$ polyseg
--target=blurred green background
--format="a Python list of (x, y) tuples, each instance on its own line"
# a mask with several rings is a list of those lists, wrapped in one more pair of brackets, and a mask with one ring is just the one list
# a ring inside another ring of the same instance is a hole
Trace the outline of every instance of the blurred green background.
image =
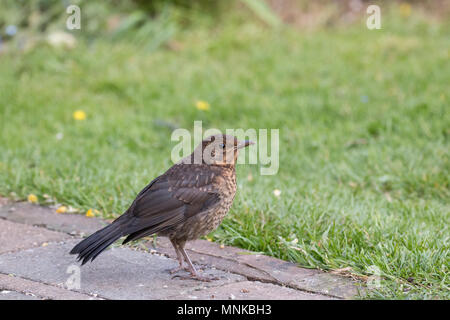
[[(450, 35), (449, 1), (379, 1), (382, 29), (370, 31), (366, 26), (368, 2), (355, 0), (344, 1), (247, 0), (237, 1), (29, 1), (1, 0), (0, 12), (0, 195), (18, 200), (28, 199), (63, 211), (88, 213), (112, 219), (124, 211), (141, 188), (172, 165), (170, 153), (175, 144), (169, 139), (174, 128), (192, 129), (195, 120), (203, 120), (203, 128), (280, 129), (280, 169), (276, 176), (260, 176), (259, 165), (241, 165), (237, 170), (239, 189), (231, 211), (218, 230), (207, 236), (211, 240), (260, 252), (297, 263), (301, 266), (342, 273), (365, 283), (375, 268), (380, 271), (382, 287), (369, 290), (368, 298), (449, 299), (449, 134)], [(76, 3), (81, 9), (81, 30), (66, 30), (66, 6)], [(206, 108), (198, 108), (198, 101), (205, 101)]]

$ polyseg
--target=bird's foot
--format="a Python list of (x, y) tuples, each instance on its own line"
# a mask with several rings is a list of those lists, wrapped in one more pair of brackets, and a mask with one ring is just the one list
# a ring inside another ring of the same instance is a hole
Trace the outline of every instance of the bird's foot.
[(174, 274), (181, 271), (186, 271), (190, 272), (189, 271), (188, 267), (183, 266), (179, 266), (179, 267), (172, 269), (168, 270), (170, 274)]

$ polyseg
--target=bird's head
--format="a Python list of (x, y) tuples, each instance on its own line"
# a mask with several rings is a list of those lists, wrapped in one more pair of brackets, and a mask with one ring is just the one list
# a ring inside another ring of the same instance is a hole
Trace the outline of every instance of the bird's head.
[(192, 154), (188, 157), (191, 163), (214, 165), (234, 165), (237, 159), (239, 150), (255, 143), (248, 140), (244, 141), (240, 141), (234, 136), (222, 134), (218, 134), (210, 136), (203, 140), (201, 144), (198, 145)]

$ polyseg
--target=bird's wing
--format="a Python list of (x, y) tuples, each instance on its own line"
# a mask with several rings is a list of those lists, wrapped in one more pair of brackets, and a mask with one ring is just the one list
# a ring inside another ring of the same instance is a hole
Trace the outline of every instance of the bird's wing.
[(211, 207), (219, 201), (219, 195), (214, 190), (212, 186), (213, 179), (209, 170), (198, 170), (197, 165), (183, 164), (174, 167), (164, 174), (154, 180), (145, 188), (140, 192), (128, 211), (129, 217), (133, 219), (133, 223), (129, 225), (128, 233), (136, 233), (129, 241), (137, 238), (136, 234), (151, 234), (171, 227)]

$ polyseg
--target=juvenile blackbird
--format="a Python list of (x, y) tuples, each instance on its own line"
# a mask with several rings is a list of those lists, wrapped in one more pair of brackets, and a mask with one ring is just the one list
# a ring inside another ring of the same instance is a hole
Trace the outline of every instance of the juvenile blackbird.
[[(78, 259), (83, 264), (94, 259), (110, 245), (122, 236), (127, 236), (123, 244), (149, 235), (156, 234), (168, 237), (175, 249), (180, 266), (174, 272), (183, 269), (188, 270), (193, 278), (209, 282), (211, 279), (198, 274), (184, 248), (187, 241), (196, 239), (209, 233), (217, 228), (229, 210), (233, 202), (236, 190), (235, 164), (237, 159), (239, 149), (254, 143), (250, 141), (239, 141), (233, 136), (220, 134), (208, 137), (197, 147), (191, 155), (184, 158), (174, 165), (163, 174), (152, 181), (141, 191), (128, 209), (119, 217), (109, 225), (93, 234), (79, 243), (71, 250), (70, 254), (78, 254)], [(187, 264), (187, 269), (183, 267), (183, 257)]]

